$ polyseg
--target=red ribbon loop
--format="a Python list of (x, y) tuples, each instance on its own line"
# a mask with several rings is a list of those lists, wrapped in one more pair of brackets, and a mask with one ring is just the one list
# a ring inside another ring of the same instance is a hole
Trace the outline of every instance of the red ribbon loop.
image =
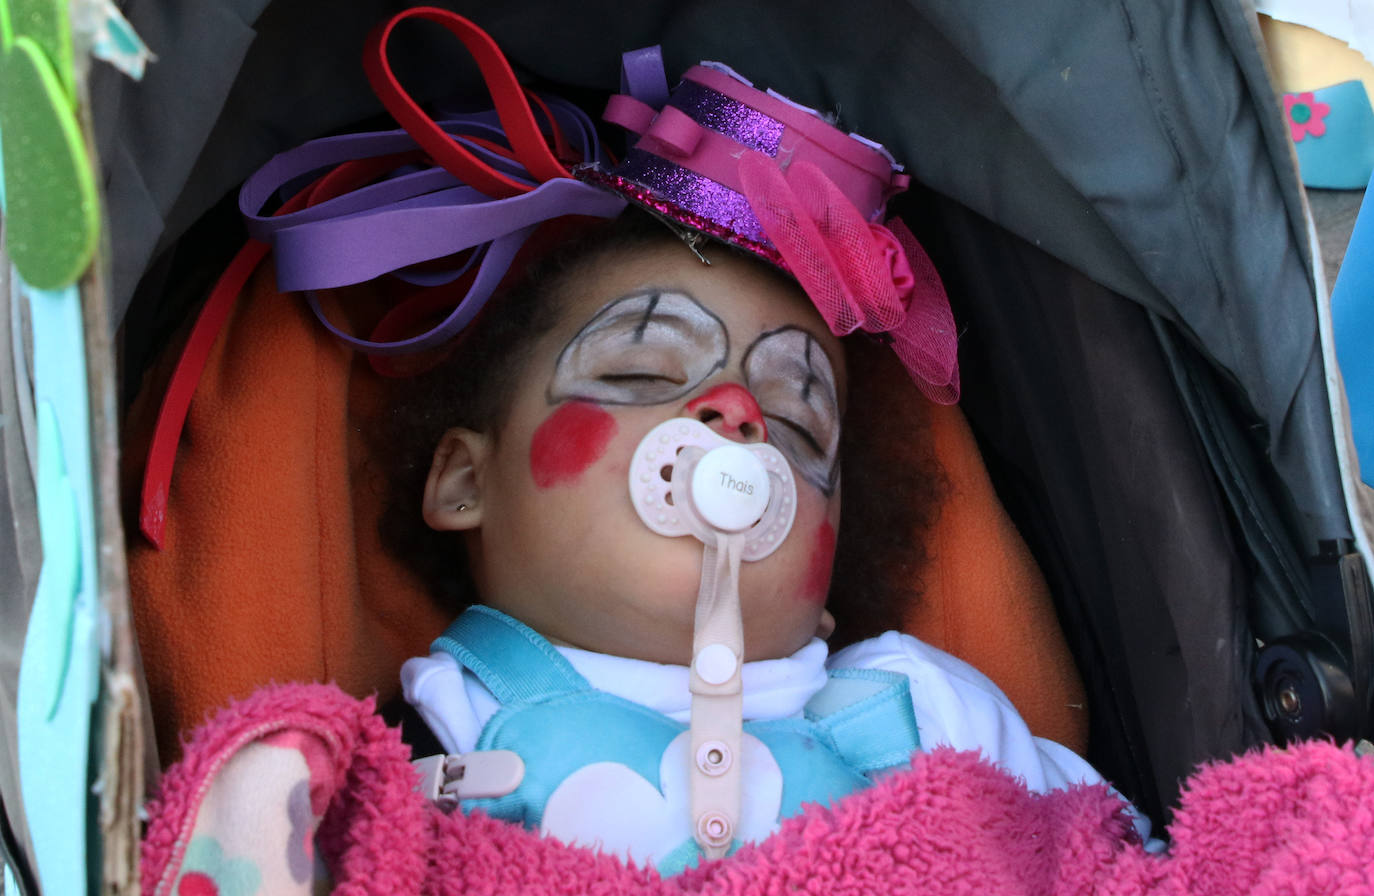
[(413, 17), (440, 24), (461, 41), (477, 63), (490, 92), (502, 127), (517, 157), (538, 183), (571, 175), (547, 145), (535, 119), (525, 92), (495, 41), (471, 21), (451, 11), (433, 7), (418, 7), (402, 11), (371, 31), (362, 60), (368, 80), (385, 107), (438, 164), (465, 183), (496, 199), (532, 191), (535, 185), (523, 183), (491, 168), (455, 141), (424, 112), (395, 77), (387, 53), (387, 44), (397, 24)]

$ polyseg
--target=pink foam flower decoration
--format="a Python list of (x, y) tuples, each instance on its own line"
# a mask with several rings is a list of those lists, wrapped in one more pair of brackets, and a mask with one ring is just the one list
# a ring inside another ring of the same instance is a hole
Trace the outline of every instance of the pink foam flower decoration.
[(869, 227), (873, 238), (873, 246), (882, 259), (881, 264), (891, 272), (891, 280), (898, 296), (902, 298), (905, 307), (907, 298), (916, 287), (916, 279), (905, 251), (894, 233), (887, 227), (878, 223), (870, 223)]
[(1283, 98), (1285, 116), (1294, 142), (1301, 142), (1306, 136), (1323, 137), (1326, 131), (1324, 119), (1330, 111), (1330, 105), (1316, 100), (1313, 91), (1295, 94), (1285, 94)]

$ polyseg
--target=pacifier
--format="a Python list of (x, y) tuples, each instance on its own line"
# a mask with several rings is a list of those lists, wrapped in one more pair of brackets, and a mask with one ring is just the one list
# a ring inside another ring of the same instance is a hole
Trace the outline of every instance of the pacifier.
[(778, 548), (791, 530), (796, 514), (796, 484), (790, 468), (782, 453), (767, 443), (744, 444), (727, 439), (694, 418), (675, 418), (653, 427), (637, 447), (628, 474), (630, 496), (638, 516), (653, 532), (670, 537), (693, 535), (706, 544), (714, 546), (720, 534), (742, 534), (741, 559), (748, 561), (762, 560)]
[(726, 856), (736, 841), (742, 801), (742, 668), (744, 660), (743, 625), (739, 587), (740, 561), (760, 560), (772, 554), (789, 534), (796, 515), (796, 479), (780, 451), (766, 443), (744, 444), (728, 440), (694, 418), (675, 418), (652, 428), (637, 447), (628, 474), (630, 497), (637, 513), (650, 530), (669, 537), (693, 535), (703, 543), (701, 580), (696, 605), (689, 683), (691, 694), (689, 795), (694, 837), (706, 858)]

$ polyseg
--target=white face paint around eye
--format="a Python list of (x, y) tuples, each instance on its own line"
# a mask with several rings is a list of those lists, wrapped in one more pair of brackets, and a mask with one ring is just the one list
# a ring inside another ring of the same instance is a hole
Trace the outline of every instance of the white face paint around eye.
[(745, 384), (758, 401), (768, 425), (769, 441), (777, 446), (793, 464), (799, 476), (828, 495), (834, 492), (839, 467), (838, 462), (841, 421), (836, 376), (824, 349), (810, 333), (798, 327), (788, 326), (762, 335), (749, 348), (743, 361)]
[(727, 330), (720, 319), (691, 297), (682, 293), (652, 290), (622, 297), (601, 308), (560, 352), (548, 390), (550, 404), (574, 398), (608, 404), (653, 405), (684, 396), (725, 364), (729, 350)]

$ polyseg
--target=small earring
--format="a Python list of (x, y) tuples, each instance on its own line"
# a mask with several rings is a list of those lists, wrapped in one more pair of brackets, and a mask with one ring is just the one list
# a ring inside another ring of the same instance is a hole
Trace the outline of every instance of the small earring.
[(468, 505), (464, 503), (461, 503), (457, 505), (456, 511), (460, 512), (464, 512), (469, 509)]

